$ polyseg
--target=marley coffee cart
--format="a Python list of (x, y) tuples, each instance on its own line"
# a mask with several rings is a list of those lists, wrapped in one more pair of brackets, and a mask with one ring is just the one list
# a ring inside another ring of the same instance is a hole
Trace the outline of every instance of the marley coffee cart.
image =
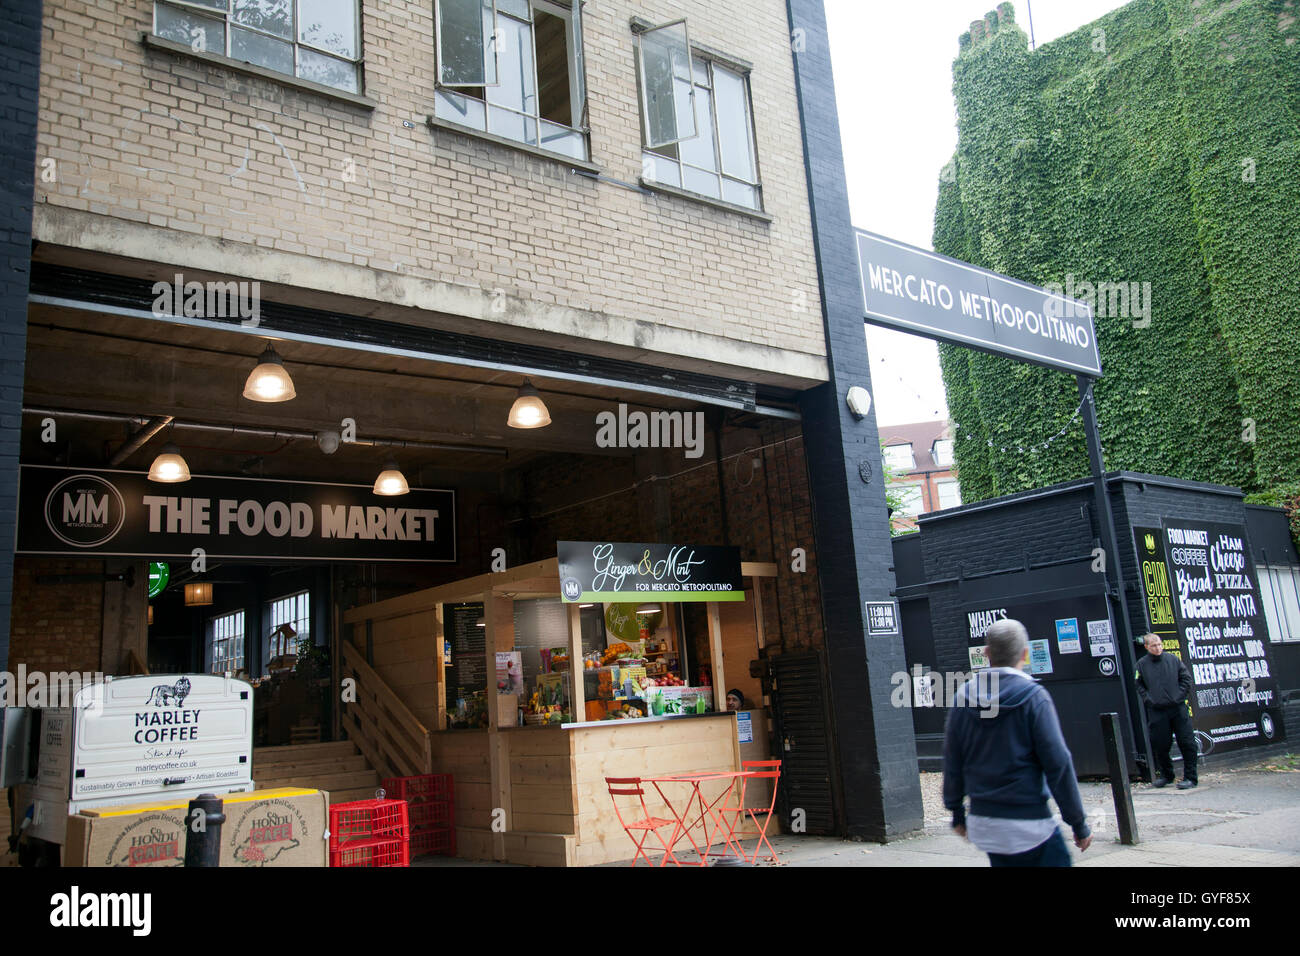
[(42, 710), (36, 783), (31, 792), (33, 812), (28, 836), (63, 845), (69, 815), (85, 809), (166, 797), (170, 801), (187, 800), (202, 793), (225, 794), (252, 791), (252, 688), (247, 682), (215, 675), (191, 674), (109, 678), (78, 690), (71, 707)]

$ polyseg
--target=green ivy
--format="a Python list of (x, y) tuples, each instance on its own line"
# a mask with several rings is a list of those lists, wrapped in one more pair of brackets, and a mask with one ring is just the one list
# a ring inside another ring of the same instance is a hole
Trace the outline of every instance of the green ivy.
[[(985, 18), (982, 36), (964, 35), (953, 72), (959, 131), (958, 153), (940, 181), (933, 244), (938, 252), (1041, 285), (1068, 281), (1151, 283), (1151, 322), (1144, 328), (1131, 316), (1097, 315), (1098, 344), (1105, 373), (1095, 390), (1107, 466), (1260, 490), (1300, 477), (1300, 225), (1300, 11), (1295, 0), (1257, 0), (1193, 8), (1193, 0), (1137, 0), (1094, 23), (1032, 52), (1007, 3)], [(1053, 440), (1079, 404), (1074, 376), (944, 344), (939, 350), (951, 415), (958, 426), (956, 452), (964, 499), (973, 501), (1087, 475), (1089, 466), (1079, 421)]]

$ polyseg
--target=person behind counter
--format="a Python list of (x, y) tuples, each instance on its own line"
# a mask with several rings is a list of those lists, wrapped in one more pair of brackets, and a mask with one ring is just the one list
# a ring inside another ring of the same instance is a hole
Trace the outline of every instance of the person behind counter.
[(735, 712), (744, 710), (744, 695), (742, 691), (733, 687), (728, 691), (726, 699), (727, 710)]

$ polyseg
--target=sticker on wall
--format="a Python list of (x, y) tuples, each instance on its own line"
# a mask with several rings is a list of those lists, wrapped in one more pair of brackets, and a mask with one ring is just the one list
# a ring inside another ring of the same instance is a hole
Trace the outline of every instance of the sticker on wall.
[(1112, 676), (1116, 673), (1117, 667), (1113, 657), (1101, 658), (1098, 662), (1098, 668), (1101, 674), (1107, 677)]
[(1077, 617), (1067, 619), (1056, 619), (1055, 626), (1059, 653), (1066, 654), (1081, 653), (1081, 643)]
[(988, 668), (989, 664), (986, 653), (986, 645), (981, 645), (968, 648), (968, 653), (970, 668), (973, 670)]
[(867, 632), (869, 636), (878, 636), (895, 635), (899, 633), (897, 604), (893, 601), (871, 601), (864, 603), (867, 617)]
[(743, 712), (737, 714), (738, 743), (749, 743), (753, 742), (753, 736), (752, 715), (747, 712)]
[(1043, 639), (1029, 641), (1029, 649), (1030, 655), (1028, 669), (1031, 674), (1049, 674), (1053, 672), (1053, 667), (1050, 650), (1050, 641)]
[(1111, 622), (1107, 620), (1088, 621), (1087, 625), (1090, 653), (1094, 657), (1113, 657), (1116, 653)]

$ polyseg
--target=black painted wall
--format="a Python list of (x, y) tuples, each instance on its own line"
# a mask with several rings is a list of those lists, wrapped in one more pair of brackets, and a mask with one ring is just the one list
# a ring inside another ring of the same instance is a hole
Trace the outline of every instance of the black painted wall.
[(13, 567), (13, 543), (16, 537), (17, 486), (26, 343), (27, 305), (30, 266), (32, 213), (35, 171), (42, 7), (41, 0), (5, 0), (0, 40), (0, 190), (0, 544), (0, 670), (8, 669)]
[(803, 431), (810, 476), (819, 575), (826, 628), (826, 652), (845, 832), (850, 837), (883, 841), (922, 827), (923, 817), (911, 713), (891, 705), (892, 675), (905, 669), (902, 636), (866, 638), (864, 601), (891, 599), (894, 577), (875, 415), (856, 421), (847, 408), (845, 397), (851, 385), (871, 388), (859, 275), (850, 215), (824, 9), (821, 0), (787, 0), (789, 14), (827, 340), (830, 382), (802, 396)]
[[(942, 672), (969, 670), (967, 624), (962, 607), (979, 600), (983, 591), (993, 594), (1038, 590), (1045, 581), (1086, 583), (1091, 575), (1099, 531), (1093, 513), (1092, 483), (1084, 479), (949, 510), (921, 518), (919, 537), (900, 549), (898, 586), (913, 604), (924, 599), (929, 609), (933, 658), (919, 661)], [(1106, 477), (1121, 551), (1118, 557), (1133, 628), (1140, 635), (1147, 627), (1132, 526), (1159, 526), (1163, 518), (1184, 518), (1244, 524), (1257, 562), (1267, 556), (1272, 564), (1298, 563), (1281, 510), (1245, 506), (1238, 489), (1125, 472)], [(1284, 718), (1291, 733), (1300, 715), (1300, 644), (1270, 644), (1284, 699)], [(1052, 691), (1064, 724), (1072, 710), (1087, 715), (1078, 725), (1090, 736), (1097, 705), (1088, 688), (1066, 691), (1058, 684)], [(908, 647), (926, 643), (909, 634)], [(1268, 754), (1271, 748), (1250, 748), (1251, 753)], [(1130, 755), (1136, 742), (1129, 736)], [(1040, 564), (1053, 567), (1027, 570)]]

